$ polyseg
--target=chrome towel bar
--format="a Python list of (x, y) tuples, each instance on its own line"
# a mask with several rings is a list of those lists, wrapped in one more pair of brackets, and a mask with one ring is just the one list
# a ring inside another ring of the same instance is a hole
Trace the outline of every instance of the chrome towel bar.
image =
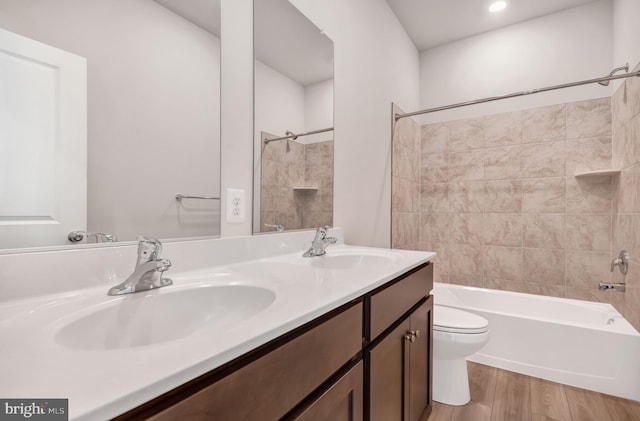
[(191, 195), (177, 194), (175, 197), (177, 201), (181, 201), (184, 199), (195, 199), (214, 200), (220, 200), (220, 197), (208, 196), (199, 196)]

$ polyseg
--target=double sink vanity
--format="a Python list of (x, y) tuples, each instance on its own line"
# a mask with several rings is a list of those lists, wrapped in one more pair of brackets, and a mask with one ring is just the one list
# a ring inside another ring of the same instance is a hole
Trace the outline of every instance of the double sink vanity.
[(107, 295), (107, 290), (130, 275), (136, 250), (133, 245), (45, 252), (36, 258), (15, 259), (3, 271), (9, 282), (3, 283), (0, 307), (0, 374), (0, 395), (4, 398), (69, 398), (70, 420), (118, 419), (323, 420), (424, 420), (430, 411), (432, 302), (428, 294), (432, 287), (433, 253), (345, 246), (341, 229), (330, 230), (337, 243), (328, 247), (325, 256), (302, 257), (314, 236), (310, 230), (275, 235), (227, 238), (166, 243), (162, 254), (173, 263), (164, 276), (172, 279), (172, 286), (122, 295)]

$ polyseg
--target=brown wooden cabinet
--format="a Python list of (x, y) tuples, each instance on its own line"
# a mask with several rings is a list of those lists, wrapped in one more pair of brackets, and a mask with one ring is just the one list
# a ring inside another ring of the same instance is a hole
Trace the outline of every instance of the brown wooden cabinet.
[(318, 398), (313, 400), (299, 413), (284, 419), (294, 421), (363, 421), (363, 363), (361, 361), (339, 380), (327, 391)]
[[(432, 298), (427, 296), (432, 284), (432, 267), (430, 266), (413, 273), (395, 284), (371, 296), (370, 306), (372, 324), (371, 329), (372, 342), (365, 348), (365, 362), (369, 369), (369, 375), (367, 381), (365, 417), (373, 421), (397, 420), (402, 421), (419, 421), (426, 420), (431, 410), (432, 400), (431, 386), (432, 360)], [(389, 321), (386, 327), (372, 323), (376, 319)], [(395, 321), (389, 314), (398, 315), (403, 305), (405, 310)]]
[(425, 421), (431, 409), (432, 301), (427, 295), (432, 287), (432, 264), (427, 263), (367, 294), (248, 353), (241, 357), (120, 416), (115, 420), (150, 419), (154, 421), (185, 420), (248, 421), (294, 420), (299, 421), (360, 421), (365, 420), (396, 421)]

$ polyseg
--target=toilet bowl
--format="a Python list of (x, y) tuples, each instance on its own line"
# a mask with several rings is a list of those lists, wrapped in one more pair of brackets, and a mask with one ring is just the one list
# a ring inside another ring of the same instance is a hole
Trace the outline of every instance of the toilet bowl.
[(466, 358), (481, 349), (489, 341), (489, 334), (488, 321), (480, 316), (461, 310), (438, 305), (434, 305), (434, 321), (433, 344), (434, 348), (433, 369), (433, 400), (448, 405), (464, 405), (470, 401), (470, 394)]

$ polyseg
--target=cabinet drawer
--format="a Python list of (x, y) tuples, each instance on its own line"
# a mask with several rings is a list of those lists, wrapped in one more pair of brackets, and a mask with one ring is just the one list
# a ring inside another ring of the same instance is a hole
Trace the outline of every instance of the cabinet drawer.
[(408, 311), (417, 303), (428, 294), (433, 287), (433, 264), (429, 263), (428, 265), (412, 273), (390, 286), (374, 294), (370, 298), (370, 328), (366, 339), (371, 341), (375, 338)]
[(362, 304), (359, 303), (290, 341), (275, 350), (256, 360), (151, 418), (155, 421), (174, 420), (276, 420), (283, 416), (326, 380), (361, 350), (362, 340)]
[(290, 421), (362, 421), (363, 417), (363, 363), (362, 360), (320, 397), (309, 405), (304, 411), (299, 414), (285, 420)]

